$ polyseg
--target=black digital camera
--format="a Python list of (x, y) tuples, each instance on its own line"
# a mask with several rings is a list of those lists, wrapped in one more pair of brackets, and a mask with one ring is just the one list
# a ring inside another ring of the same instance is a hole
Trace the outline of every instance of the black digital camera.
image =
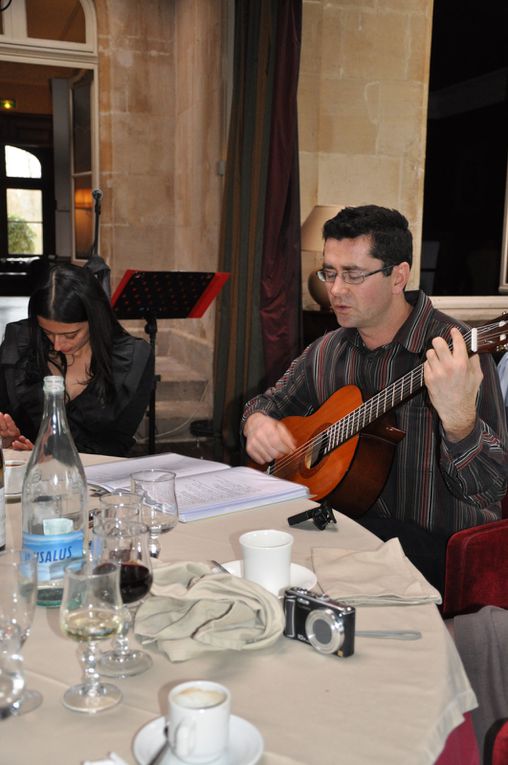
[(325, 654), (334, 654), (341, 657), (346, 657), (354, 654), (355, 618), (355, 608), (332, 599), (325, 595), (321, 595), (303, 588), (291, 587), (286, 590), (284, 598), (285, 626), (284, 633), (287, 637), (309, 643), (318, 651)]

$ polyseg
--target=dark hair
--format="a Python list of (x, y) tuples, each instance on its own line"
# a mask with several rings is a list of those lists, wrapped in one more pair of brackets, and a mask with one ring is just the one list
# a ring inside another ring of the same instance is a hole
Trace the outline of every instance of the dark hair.
[(90, 372), (91, 378), (96, 383), (98, 396), (103, 400), (111, 400), (114, 395), (114, 384), (112, 370), (112, 350), (114, 338), (126, 333), (116, 318), (105, 292), (97, 280), (87, 268), (67, 264), (54, 266), (45, 273), (29, 299), (28, 314), (31, 331), (31, 347), (34, 367), (28, 371), (32, 379), (42, 379), (48, 372), (48, 358), (65, 374), (67, 366), (64, 354), (55, 352), (49, 340), (38, 324), (37, 317), (40, 316), (48, 320), (70, 324), (84, 322), (88, 322), (92, 355)]
[(325, 241), (330, 238), (339, 240), (347, 238), (354, 238), (364, 235), (370, 236), (372, 240), (371, 256), (382, 261), (387, 266), (407, 262), (412, 266), (412, 237), (407, 220), (399, 211), (374, 205), (347, 207), (339, 211), (337, 215), (325, 223), (323, 229), (323, 237)]

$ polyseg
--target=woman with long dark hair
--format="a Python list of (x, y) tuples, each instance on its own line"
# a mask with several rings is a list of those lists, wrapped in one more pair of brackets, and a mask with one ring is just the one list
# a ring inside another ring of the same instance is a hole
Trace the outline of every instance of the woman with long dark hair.
[(149, 343), (127, 333), (116, 319), (104, 290), (88, 269), (70, 265), (60, 265), (51, 268), (30, 297), (28, 311), (28, 319), (8, 324), (0, 351), (0, 434), (4, 445), (17, 449), (30, 449), (40, 427), (43, 405), (42, 381), (46, 375), (62, 375), (65, 379), (67, 416), (78, 451), (126, 457), (134, 441), (133, 436), (148, 404), (153, 383), (154, 367), (153, 355)]

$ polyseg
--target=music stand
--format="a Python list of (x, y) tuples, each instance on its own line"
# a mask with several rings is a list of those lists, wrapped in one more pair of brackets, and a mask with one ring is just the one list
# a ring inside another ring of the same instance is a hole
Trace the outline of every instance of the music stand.
[[(111, 299), (113, 309), (118, 319), (145, 319), (144, 331), (148, 334), (155, 358), (156, 351), (157, 319), (201, 318), (229, 278), (230, 274), (223, 272), (157, 271), (145, 271), (128, 269), (122, 278)], [(159, 378), (156, 374), (149, 404), (149, 453), (155, 453), (156, 385)]]

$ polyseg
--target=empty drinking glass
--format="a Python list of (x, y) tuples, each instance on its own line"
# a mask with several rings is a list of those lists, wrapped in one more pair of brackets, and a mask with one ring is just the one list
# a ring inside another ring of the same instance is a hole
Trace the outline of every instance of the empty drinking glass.
[[(17, 628), (20, 644), (20, 651), (29, 635), (35, 611), (37, 591), (37, 554), (28, 550), (17, 550), (9, 549), (0, 552), (0, 619), (4, 625), (11, 624)], [(32, 711), (42, 703), (42, 695), (36, 690), (24, 688), (23, 692), (13, 704), (12, 714), (22, 714)]]
[(131, 473), (131, 491), (143, 497), (143, 504), (141, 512), (141, 518), (148, 527), (150, 534), (150, 543), (149, 550), (151, 556), (158, 557), (160, 553), (160, 543), (157, 537), (170, 531), (176, 526), (178, 519), (178, 511), (175, 487), (175, 472), (156, 469), (150, 469)]
[(94, 526), (99, 521), (111, 518), (130, 519), (135, 521), (140, 520), (140, 516), (142, 505), (142, 497), (134, 492), (126, 490), (118, 490), (118, 491), (101, 496), (99, 502), (99, 506), (94, 514)]
[(25, 686), (21, 653), (21, 637), (19, 627), (8, 620), (0, 619), (0, 720), (15, 714), (14, 705), (20, 700)]

